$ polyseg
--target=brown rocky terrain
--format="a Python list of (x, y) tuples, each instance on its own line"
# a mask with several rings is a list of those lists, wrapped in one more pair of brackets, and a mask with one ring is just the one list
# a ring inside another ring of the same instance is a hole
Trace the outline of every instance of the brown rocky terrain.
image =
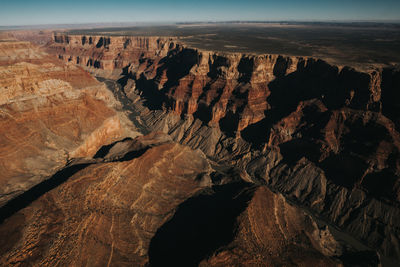
[[(293, 201), (308, 208), (390, 258), (400, 258), (399, 235), (399, 145), (399, 106), (395, 100), (400, 83), (400, 72), (396, 67), (390, 67), (363, 72), (349, 67), (336, 67), (318, 59), (272, 55), (253, 56), (236, 53), (220, 53), (197, 50), (181, 45), (175, 39), (148, 37), (118, 37), (92, 36), (92, 45), (80, 40), (91, 36), (67, 35), (56, 35), (53, 41), (46, 46), (48, 51), (67, 61), (76, 62), (107, 82), (116, 91), (122, 91), (122, 96), (150, 130), (164, 131), (180, 143), (201, 149), (205, 154), (220, 162), (236, 165), (247, 173), (248, 179), (258, 184), (267, 184)], [(85, 57), (84, 61), (76, 61), (77, 56)]]
[[(259, 187), (240, 181), (240, 177), (228, 176), (229, 183), (213, 186), (211, 177), (215, 171), (203, 153), (175, 143), (167, 135), (153, 134), (149, 136), (121, 141), (103, 151), (103, 157), (73, 165), (69, 168), (79, 167), (80, 171), (75, 173), (64, 183), (39, 197), (26, 208), (13, 215), (0, 226), (2, 265), (79, 266), (83, 265), (96, 266), (102, 265), (141, 266), (148, 264), (155, 266), (175, 265), (184, 266), (211, 266), (230, 263), (248, 265), (283, 264), (307, 266), (311, 264), (322, 264), (330, 266), (340, 266), (344, 247), (333, 238), (328, 229), (320, 230), (312, 218), (299, 209), (287, 203), (283, 196), (273, 193), (265, 187)], [(51, 179), (60, 179), (69, 172), (55, 174)], [(233, 229), (236, 222), (239, 226), (237, 234)], [(214, 253), (222, 245), (224, 250)]]
[(79, 67), (69, 64), (64, 64), (28, 42), (22, 42), (14, 40), (0, 41), (0, 88), (1, 92), (0, 103), (1, 146), (0, 169), (1, 176), (0, 205), (42, 181), (58, 169), (66, 165), (71, 158), (78, 157), (92, 156), (105, 143), (118, 140), (128, 135), (134, 135), (135, 129), (124, 115), (117, 113), (112, 106), (116, 104), (113, 96), (97, 81)]
[(26, 30), (20, 29), (22, 30), (11, 31), (13, 32), (8, 32), (9, 35), (14, 38), (18, 40), (25, 41), (38, 45), (44, 45), (48, 43), (48, 42), (52, 40), (54, 31), (50, 29), (41, 29), (36, 30), (30, 29), (31, 30)]
[[(335, 67), (319, 59), (268, 55), (249, 55), (195, 50), (167, 37), (101, 36), (56, 34), (44, 49), (25, 41), (7, 40), (0, 43), (0, 76), (2, 127), (1, 144), (0, 261), (2, 265), (91, 266), (107, 265), (126, 266), (277, 266), (364, 266), (393, 265), (400, 259), (399, 158), (399, 108), (396, 98), (400, 82), (398, 68), (388, 68), (365, 72), (346, 67)], [(20, 33), (19, 38), (29, 40), (30, 36)]]

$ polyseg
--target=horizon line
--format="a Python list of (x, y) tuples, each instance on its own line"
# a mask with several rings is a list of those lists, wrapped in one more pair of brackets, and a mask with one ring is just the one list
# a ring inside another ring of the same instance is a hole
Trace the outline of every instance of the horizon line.
[(96, 26), (119, 25), (117, 26), (132, 24), (129, 26), (135, 26), (133, 25), (138, 24), (137, 26), (150, 25), (165, 25), (196, 24), (210, 24), (215, 23), (219, 24), (228, 23), (255, 23), (253, 24), (262, 23), (380, 23), (382, 24), (387, 23), (400, 24), (400, 19), (358, 19), (352, 20), (336, 19), (322, 20), (317, 19), (313, 20), (293, 19), (281, 19), (279, 20), (210, 20), (176, 21), (125, 21), (105, 22), (63, 23), (51, 23), (29, 24), (0, 25), (0, 29), (3, 28), (12, 28), (47, 27), (51, 26), (55, 27), (76, 26)]

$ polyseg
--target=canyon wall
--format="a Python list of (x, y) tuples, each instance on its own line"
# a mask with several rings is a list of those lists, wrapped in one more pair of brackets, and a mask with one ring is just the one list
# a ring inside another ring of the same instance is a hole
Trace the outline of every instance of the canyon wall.
[[(321, 60), (310, 58), (288, 57), (276, 55), (266, 55), (256, 56), (231, 53), (224, 54), (207, 51), (201, 51), (180, 45), (176, 39), (163, 37), (126, 37), (63, 35), (55, 35), (47, 47), (50, 52), (65, 60), (95, 69), (104, 70), (109, 74), (116, 70), (118, 75), (123, 68), (124, 80), (133, 79), (137, 88), (144, 98), (158, 97), (148, 102), (152, 108), (165, 107), (180, 115), (184, 114), (191, 115), (211, 125), (219, 125), (224, 132), (230, 135), (238, 135), (249, 126), (265, 119), (269, 121), (277, 116), (284, 117), (294, 110), (300, 101), (318, 98), (331, 110), (342, 106), (385, 113), (399, 124), (395, 115), (388, 111), (399, 110), (398, 105), (389, 100), (382, 101), (394, 93), (390, 82), (398, 82), (398, 77), (389, 70), (376, 70), (369, 73), (359, 72), (351, 68), (332, 66)], [(386, 86), (386, 91), (382, 94), (382, 88)]]
[(307, 266), (314, 264), (329, 266), (342, 266), (350, 262), (348, 258), (376, 266), (379, 261), (378, 256), (370, 251), (360, 252), (335, 239), (328, 226), (321, 228), (313, 217), (304, 213), (302, 209), (288, 203), (282, 195), (274, 193), (264, 186), (259, 186), (245, 182), (236, 171), (223, 172), (201, 152), (173, 142), (167, 134), (155, 133), (133, 139), (127, 138), (102, 148), (94, 158), (82, 160), (55, 174), (50, 180), (64, 179), (65, 174), (71, 176), (52, 190), (46, 191), (23, 210), (14, 214), (0, 226), (0, 261), (2, 265), (31, 265), (52, 266), (61, 265), (76, 266), (80, 265), (157, 266), (173, 265), (186, 266), (220, 266), (228, 263), (234, 265), (274, 265)]
[(65, 64), (31, 43), (9, 39), (0, 41), (0, 124), (1, 128), (0, 141), (1, 145), (0, 154), (0, 207), (27, 190), (42, 182), (59, 169), (67, 165), (71, 158), (91, 156), (105, 143), (112, 142), (127, 136), (136, 136), (140, 134), (124, 114), (116, 111), (114, 107), (118, 105), (112, 94), (100, 83), (80, 67), (72, 64)]
[(393, 67), (362, 72), (350, 67), (333, 66), (319, 59), (270, 55), (247, 55), (235, 53), (218, 53), (186, 47), (174, 38), (138, 37), (83, 36), (62, 34), (53, 36), (53, 41), (46, 45), (47, 51), (66, 61), (79, 64), (97, 76), (113, 81), (150, 130), (164, 131), (181, 143), (200, 149), (210, 157), (218, 161), (236, 165), (254, 183), (267, 185), (298, 204), (308, 208), (314, 213), (351, 234), (372, 248), (391, 258), (400, 258), (400, 224), (399, 220), (400, 176), (400, 107), (397, 100), (400, 89), (400, 69)]
[[(348, 247), (335, 239), (328, 228), (321, 230), (314, 219), (299, 208), (286, 202), (283, 196), (274, 193), (264, 186), (257, 186), (244, 180), (243, 174), (231, 167), (221, 166), (211, 160), (202, 152), (174, 142), (169, 135), (155, 132), (142, 137), (140, 131), (146, 130), (139, 121), (131, 119), (121, 103), (99, 82), (77, 65), (58, 60), (31, 43), (3, 39), (0, 43), (0, 121), (1, 128), (0, 143), (0, 264), (20, 266), (30, 265), (51, 266), (105, 265), (132, 266), (198, 265), (207, 266), (217, 265), (228, 257), (233, 264), (285, 264), (294, 262), (302, 265), (317, 264), (340, 266), (347, 262), (345, 255), (357, 255), (357, 249)], [(374, 251), (364, 251), (377, 262), (379, 258)], [(254, 249), (254, 241), (259, 242), (258, 251)], [(252, 229), (248, 222), (259, 227)], [(240, 225), (240, 231), (236, 232), (236, 225)], [(223, 254), (217, 251), (224, 246)], [(286, 234), (280, 233), (284, 227)], [(271, 251), (272, 255), (264, 254)]]

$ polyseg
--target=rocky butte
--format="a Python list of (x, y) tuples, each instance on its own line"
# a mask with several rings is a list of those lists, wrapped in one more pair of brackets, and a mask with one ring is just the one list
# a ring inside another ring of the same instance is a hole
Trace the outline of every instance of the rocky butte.
[[(189, 47), (170, 37), (110, 36), (55, 34), (45, 46), (36, 46), (43, 42), (36, 38), (30, 43), (28, 34), (3, 36), (0, 45), (0, 120), (1, 126), (0, 189), (0, 261), (2, 265), (89, 266), (277, 266), (380, 266), (395, 265), (400, 259), (400, 137), (399, 133), (400, 121), (400, 69), (389, 67), (363, 72), (349, 67), (333, 66), (320, 59), (274, 55), (252, 55), (204, 51)], [(20, 42), (11, 36), (26, 40)]]

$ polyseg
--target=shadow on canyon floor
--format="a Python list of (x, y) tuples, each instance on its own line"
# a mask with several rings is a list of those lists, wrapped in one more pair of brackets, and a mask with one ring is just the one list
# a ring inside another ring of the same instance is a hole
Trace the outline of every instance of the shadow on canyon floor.
[(68, 180), (71, 176), (90, 165), (90, 163), (86, 164), (79, 164), (67, 167), (59, 171), (55, 174), (46, 180), (36, 185), (22, 194), (11, 200), (6, 204), (0, 208), (0, 225), (5, 220), (20, 210), (26, 207), (43, 195), (47, 192), (55, 188), (63, 183)]
[(159, 229), (151, 241), (149, 251), (149, 260), (151, 266), (197, 266), (199, 262), (209, 256), (219, 248), (227, 244), (233, 239), (235, 231), (235, 219), (247, 206), (254, 192), (255, 187), (243, 182), (229, 184), (218, 186), (214, 186), (212, 190), (206, 190), (199, 194), (187, 200), (179, 206), (174, 216)]

